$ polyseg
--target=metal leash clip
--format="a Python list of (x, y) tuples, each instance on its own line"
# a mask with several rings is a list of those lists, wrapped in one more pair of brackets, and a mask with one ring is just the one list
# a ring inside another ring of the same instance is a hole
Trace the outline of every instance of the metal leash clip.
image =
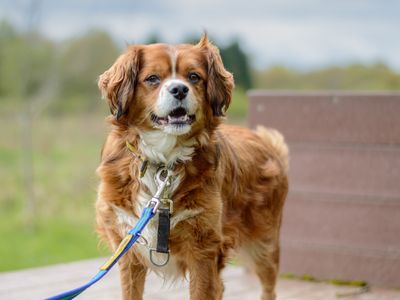
[(147, 204), (146, 207), (153, 207), (153, 213), (156, 213), (160, 204), (160, 199), (164, 192), (167, 186), (169, 186), (170, 182), (170, 178), (172, 175), (170, 170), (164, 167), (157, 170), (155, 177), (155, 181), (157, 185), (157, 192)]

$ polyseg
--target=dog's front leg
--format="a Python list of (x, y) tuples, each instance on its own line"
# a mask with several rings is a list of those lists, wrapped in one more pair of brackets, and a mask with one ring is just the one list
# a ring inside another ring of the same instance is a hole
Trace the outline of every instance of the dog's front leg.
[(217, 259), (207, 259), (203, 260), (196, 260), (192, 265), (190, 271), (190, 300), (218, 300), (222, 299), (223, 289), (223, 284), (219, 272), (218, 268)]
[(124, 257), (121, 258), (119, 262), (120, 278), (121, 282), (122, 294), (124, 300), (142, 300), (143, 296), (145, 281), (146, 274), (147, 272), (147, 268), (139, 262), (135, 255), (131, 253), (127, 253)]

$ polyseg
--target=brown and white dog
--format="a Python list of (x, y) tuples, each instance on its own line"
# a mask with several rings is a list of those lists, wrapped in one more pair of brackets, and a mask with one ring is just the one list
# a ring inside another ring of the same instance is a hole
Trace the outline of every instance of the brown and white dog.
[[(288, 159), (288, 150), (281, 135), (275, 130), (259, 128), (255, 131), (221, 124), (224, 113), (230, 103), (234, 84), (232, 75), (224, 69), (218, 49), (204, 35), (197, 45), (182, 44), (174, 46), (163, 44), (130, 46), (99, 79), (99, 87), (114, 113), (110, 121), (113, 126), (102, 151), (101, 164), (97, 170), (101, 180), (98, 192), (97, 208), (97, 226), (100, 237), (114, 250), (138, 219), (140, 213), (157, 189), (154, 177), (159, 165), (163, 165), (173, 170), (173, 179), (169, 188), (170, 197), (173, 201), (173, 212), (171, 219), (169, 242), (171, 256), (167, 266), (157, 267), (150, 262), (148, 247), (156, 247), (158, 219), (154, 218), (145, 229), (142, 236), (147, 239), (149, 245), (136, 244), (120, 261), (119, 266), (124, 299), (142, 299), (147, 270), (153, 270), (167, 279), (188, 275), (190, 280), (190, 299), (203, 300), (221, 299), (224, 287), (219, 273), (232, 253), (237, 253), (248, 262), (260, 279), (262, 286), (262, 300), (275, 299), (275, 286), (279, 261), (279, 234), (284, 202), (288, 189), (287, 175)], [(138, 176), (142, 165), (141, 157), (145, 157), (149, 162), (144, 177)], [(130, 142), (134, 155), (127, 150), (126, 142)], [(164, 254), (155, 254), (161, 259)]]

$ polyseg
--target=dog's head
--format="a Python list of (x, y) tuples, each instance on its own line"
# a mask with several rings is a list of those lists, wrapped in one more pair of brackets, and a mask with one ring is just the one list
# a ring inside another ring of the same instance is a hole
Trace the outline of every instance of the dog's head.
[(208, 36), (204, 35), (196, 46), (184, 44), (173, 46), (164, 44), (142, 45), (130, 46), (124, 54), (120, 56), (111, 68), (101, 75), (98, 83), (103, 95), (108, 101), (112, 112), (118, 120), (137, 127), (142, 130), (160, 130), (172, 135), (182, 135), (215, 124), (215, 120), (223, 116), (230, 103), (234, 84), (232, 74), (225, 70), (218, 49), (208, 41)]

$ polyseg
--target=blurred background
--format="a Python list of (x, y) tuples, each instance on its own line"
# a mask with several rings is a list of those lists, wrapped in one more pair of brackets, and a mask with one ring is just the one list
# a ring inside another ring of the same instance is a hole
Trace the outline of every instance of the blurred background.
[(247, 125), (247, 90), (252, 89), (285, 90), (353, 90), (372, 91), (400, 89), (400, 42), (397, 35), (400, 24), (400, 1), (351, 0), (347, 1), (282, 0), (212, 1), (157, 0), (137, 1), (74, 0), (66, 1), (36, 0), (0, 0), (0, 257), (0, 271), (12, 270), (105, 255), (107, 251), (98, 245), (94, 227), (94, 203), (96, 196), (97, 178), (95, 172), (107, 130), (104, 120), (108, 113), (108, 107), (101, 99), (96, 83), (98, 76), (107, 69), (128, 44), (163, 42), (169, 43), (196, 42), (203, 31), (207, 30), (213, 42), (219, 46), (226, 68), (234, 73), (237, 86), (227, 121)]

